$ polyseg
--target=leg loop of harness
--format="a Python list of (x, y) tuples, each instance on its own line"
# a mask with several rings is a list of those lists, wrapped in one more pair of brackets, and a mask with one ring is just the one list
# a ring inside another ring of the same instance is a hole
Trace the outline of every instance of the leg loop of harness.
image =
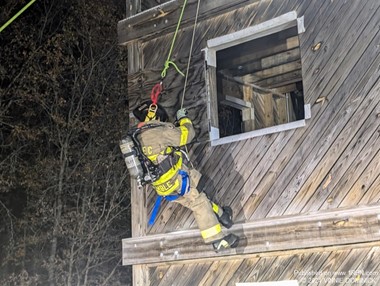
[(162, 199), (166, 199), (168, 201), (173, 201), (184, 195), (189, 191), (190, 187), (190, 180), (187, 172), (183, 171), (184, 170), (179, 170), (179, 174), (182, 176), (182, 180), (181, 189), (180, 193), (176, 195), (172, 195), (164, 196), (157, 195), (155, 203), (148, 223), (151, 227), (154, 223), (156, 218), (159, 211), (162, 200)]

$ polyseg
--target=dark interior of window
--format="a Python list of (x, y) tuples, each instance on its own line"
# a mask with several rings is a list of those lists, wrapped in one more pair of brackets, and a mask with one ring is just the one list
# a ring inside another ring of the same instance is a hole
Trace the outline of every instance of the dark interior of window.
[(236, 45), (226, 49), (217, 51), (217, 82), (219, 127), (220, 137), (224, 137), (304, 119), (304, 95), (302, 79), (301, 59), (297, 26), (282, 31)]

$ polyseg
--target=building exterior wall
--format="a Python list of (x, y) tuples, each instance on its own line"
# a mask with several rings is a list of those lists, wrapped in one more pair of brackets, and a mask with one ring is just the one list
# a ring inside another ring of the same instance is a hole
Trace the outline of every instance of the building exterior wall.
[[(380, 198), (380, 139), (379, 126), (380, 122), (379, 71), (380, 58), (379, 49), (380, 35), (378, 27), (380, 3), (376, 0), (363, 1), (359, 0), (341, 1), (300, 0), (274, 1), (262, 0), (201, 21), (196, 28), (194, 47), (184, 105), (188, 110), (197, 132), (197, 141), (190, 146), (191, 159), (204, 176), (202, 190), (219, 203), (233, 207), (236, 221), (241, 222), (279, 216), (344, 207), (378, 203)], [(202, 49), (206, 47), (207, 40), (263, 22), (291, 11), (296, 11), (298, 15), (303, 16), (306, 30), (300, 37), (305, 103), (311, 105), (311, 117), (304, 128), (269, 135), (214, 147), (208, 143), (209, 120), (207, 110), (207, 88), (205, 78), (205, 65)], [(379, 271), (378, 247), (372, 246), (362, 249), (321, 251), (317, 253), (297, 253), (270, 257), (152, 267), (149, 271), (152, 285), (199, 285), (188, 282), (194, 279), (202, 285), (229, 285), (233, 282), (285, 279), (310, 279), (309, 274), (301, 275), (302, 271), (324, 271), (323, 277), (328, 277), (327, 271), (341, 271), (346, 272), (345, 279), (357, 278), (355, 271)], [(128, 93), (131, 111), (141, 100), (148, 99), (153, 85), (161, 81), (161, 73), (174, 33), (164, 33), (149, 39), (145, 39), (132, 43), (136, 48), (130, 57), (137, 58), (142, 67), (129, 73), (129, 88)], [(154, 226), (146, 233), (162, 233), (196, 226), (190, 211), (173, 204), (164, 204)], [(181, 104), (184, 78), (171, 68), (163, 81), (165, 90), (159, 101), (168, 111), (172, 119)], [(179, 32), (172, 58), (182, 71), (186, 71), (193, 27), (189, 25)], [(147, 191), (147, 216), (153, 207), (154, 193)], [(321, 42), (321, 48), (316, 51), (312, 47)], [(181, 280), (185, 284), (175, 284)]]

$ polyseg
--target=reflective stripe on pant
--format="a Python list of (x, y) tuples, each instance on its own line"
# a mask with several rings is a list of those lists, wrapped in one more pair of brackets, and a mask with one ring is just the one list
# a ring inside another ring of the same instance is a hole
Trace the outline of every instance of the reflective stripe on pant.
[(210, 243), (220, 239), (224, 237), (221, 227), (213, 210), (210, 202), (204, 193), (199, 194), (197, 189), (190, 187), (190, 191), (185, 195), (181, 197), (174, 201), (190, 209), (193, 213), (198, 226), (200, 230), (205, 243)]

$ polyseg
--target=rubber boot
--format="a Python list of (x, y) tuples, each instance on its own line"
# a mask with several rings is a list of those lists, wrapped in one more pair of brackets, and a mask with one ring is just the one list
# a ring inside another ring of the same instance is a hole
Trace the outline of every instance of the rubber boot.
[(238, 245), (240, 239), (239, 238), (239, 237), (233, 234), (229, 234), (221, 239), (212, 243), (213, 246), (215, 251), (217, 252), (230, 248), (236, 248)]
[(228, 206), (224, 206), (226, 207), (222, 207), (223, 210), (223, 214), (219, 217), (217, 214), (218, 220), (222, 225), (228, 229), (232, 227), (233, 223), (232, 219), (233, 214), (232, 209)]

